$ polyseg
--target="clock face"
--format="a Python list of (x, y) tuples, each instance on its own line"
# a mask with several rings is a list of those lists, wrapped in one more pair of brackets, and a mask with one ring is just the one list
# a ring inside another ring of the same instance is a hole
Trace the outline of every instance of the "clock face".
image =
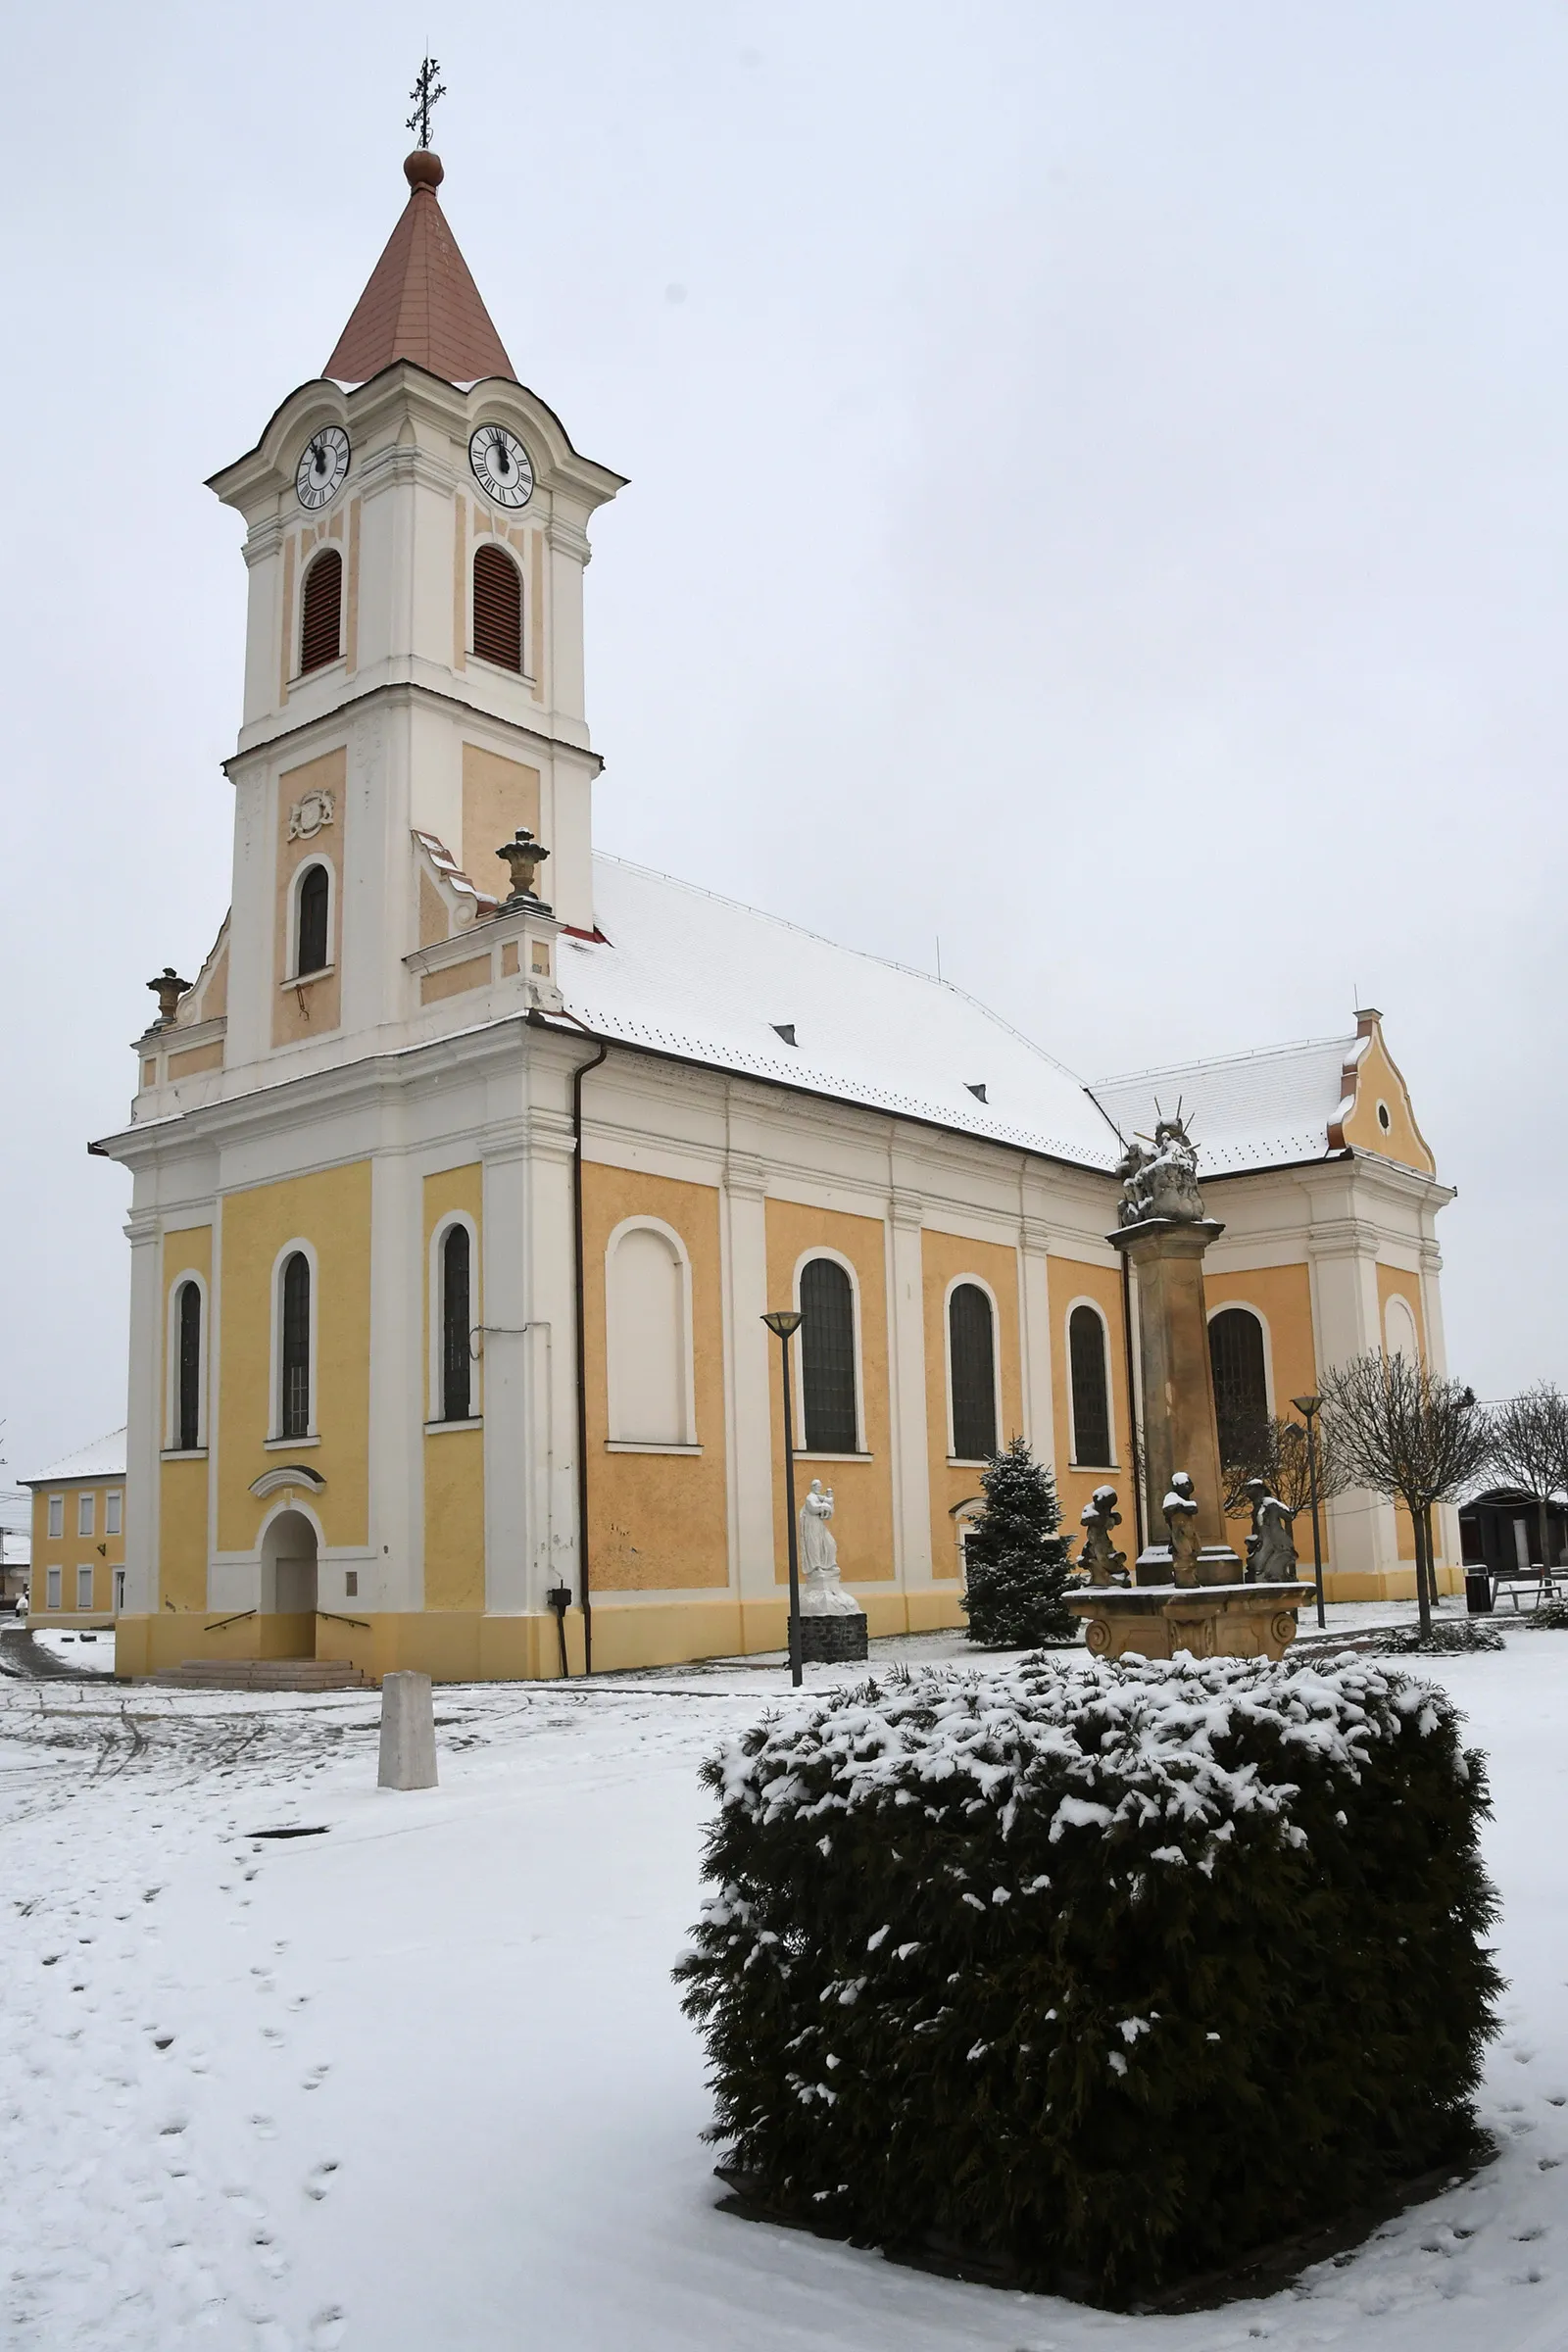
[(534, 478), (530, 461), (520, 441), (505, 427), (493, 423), (480, 426), (471, 437), (469, 445), (470, 464), (476, 479), (491, 498), (509, 510), (523, 507), (533, 492)]
[(351, 452), (349, 438), (341, 426), (334, 424), (318, 429), (302, 455), (296, 474), (296, 492), (301, 506), (312, 512), (325, 506), (340, 488), (349, 470)]

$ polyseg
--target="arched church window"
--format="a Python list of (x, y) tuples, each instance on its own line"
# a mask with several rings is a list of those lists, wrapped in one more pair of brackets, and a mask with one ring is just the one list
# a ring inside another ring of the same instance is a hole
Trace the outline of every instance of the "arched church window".
[(1264, 1338), (1258, 1316), (1245, 1307), (1229, 1307), (1214, 1315), (1207, 1326), (1221, 1458), (1226, 1463), (1240, 1462), (1256, 1452), (1254, 1435), (1269, 1418)]
[(330, 877), (326, 865), (316, 861), (305, 870), (298, 887), (295, 973), (303, 976), (325, 969), (329, 961), (329, 910)]
[(198, 1283), (188, 1280), (180, 1286), (177, 1306), (176, 1406), (174, 1440), (177, 1450), (194, 1451), (201, 1443), (201, 1397), (200, 1394), (202, 1296)]
[(441, 1246), (441, 1419), (450, 1422), (471, 1418), (471, 1238), (467, 1226), (458, 1222), (448, 1229)]
[(679, 1446), (696, 1442), (689, 1413), (687, 1266), (675, 1242), (656, 1224), (638, 1222), (612, 1238), (607, 1268), (607, 1298), (610, 1432), (612, 1442), (646, 1446)]
[(977, 1283), (959, 1283), (954, 1288), (949, 1300), (949, 1349), (953, 1453), (956, 1458), (974, 1461), (995, 1453), (997, 1442), (997, 1412), (995, 1375), (994, 1316), (990, 1297)]
[(1105, 1326), (1100, 1313), (1086, 1302), (1074, 1307), (1069, 1318), (1069, 1349), (1072, 1406), (1073, 1458), (1076, 1464), (1094, 1467), (1111, 1466), (1112, 1456)]
[(858, 1449), (855, 1347), (855, 1307), (852, 1282), (844, 1267), (830, 1258), (812, 1258), (800, 1270), (800, 1308), (803, 1318), (800, 1337), (804, 1415), (804, 1446), (810, 1451), (851, 1454)]
[(339, 660), (342, 650), (342, 557), (336, 550), (328, 548), (318, 555), (306, 572), (303, 586), (300, 671), (302, 675)]
[(522, 671), (522, 590), (520, 573), (512, 559), (492, 542), (480, 546), (473, 560), (473, 651), (478, 658), (518, 673)]
[(303, 1438), (310, 1434), (311, 1406), (311, 1267), (303, 1251), (294, 1251), (284, 1265), (281, 1284), (280, 1383), (279, 1435), (286, 1439)]

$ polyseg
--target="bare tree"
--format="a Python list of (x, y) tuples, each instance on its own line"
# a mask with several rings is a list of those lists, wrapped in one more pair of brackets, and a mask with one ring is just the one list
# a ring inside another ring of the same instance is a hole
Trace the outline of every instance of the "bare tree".
[(1407, 1506), (1415, 1539), (1418, 1610), (1423, 1638), (1430, 1633), (1435, 1582), (1431, 1511), (1437, 1502), (1457, 1500), (1462, 1490), (1494, 1456), (1491, 1419), (1469, 1387), (1454, 1380), (1434, 1378), (1426, 1367), (1398, 1354), (1372, 1353), (1352, 1359), (1324, 1380), (1324, 1422), (1351, 1482)]
[[(1260, 1477), (1271, 1492), (1294, 1512), (1307, 1511), (1312, 1497), (1306, 1423), (1268, 1415), (1227, 1420), (1221, 1429), (1225, 1514), (1234, 1516), (1250, 1507), (1245, 1490), (1249, 1480)], [(1320, 1505), (1341, 1494), (1354, 1481), (1343, 1460), (1332, 1425), (1320, 1421), (1317, 1436), (1317, 1495)]]
[(1541, 1382), (1495, 1409), (1492, 1415), (1493, 1445), (1491, 1467), (1500, 1479), (1526, 1492), (1537, 1504), (1543, 1567), (1553, 1566), (1549, 1537), (1549, 1496), (1568, 1482), (1568, 1401), (1552, 1383)]

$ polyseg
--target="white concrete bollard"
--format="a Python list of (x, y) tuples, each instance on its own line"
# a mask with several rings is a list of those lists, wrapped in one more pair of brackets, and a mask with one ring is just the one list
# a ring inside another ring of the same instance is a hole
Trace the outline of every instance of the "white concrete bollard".
[(431, 1677), (419, 1672), (395, 1672), (383, 1677), (379, 1751), (378, 1785), (384, 1788), (411, 1790), (437, 1787)]

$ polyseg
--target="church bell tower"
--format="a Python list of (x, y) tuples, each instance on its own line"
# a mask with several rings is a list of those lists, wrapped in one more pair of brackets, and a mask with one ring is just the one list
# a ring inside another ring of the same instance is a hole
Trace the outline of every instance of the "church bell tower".
[(408, 203), (319, 378), (299, 387), (273, 415), (255, 449), (212, 477), (211, 488), (245, 518), (249, 591), (243, 718), (227, 767), (236, 795), (233, 902), (227, 948), (225, 1066), (229, 1084), (270, 1083), (286, 1069), (340, 1061), (424, 1035), (480, 967), (457, 943), (478, 922), (495, 953), (488, 974), (551, 992), (556, 932), (593, 929), (590, 795), (599, 765), (584, 717), (583, 593), (590, 517), (624, 478), (577, 454), (555, 413), (520, 381), (453, 237), (439, 200), (443, 165), (423, 146), (407, 157)]

